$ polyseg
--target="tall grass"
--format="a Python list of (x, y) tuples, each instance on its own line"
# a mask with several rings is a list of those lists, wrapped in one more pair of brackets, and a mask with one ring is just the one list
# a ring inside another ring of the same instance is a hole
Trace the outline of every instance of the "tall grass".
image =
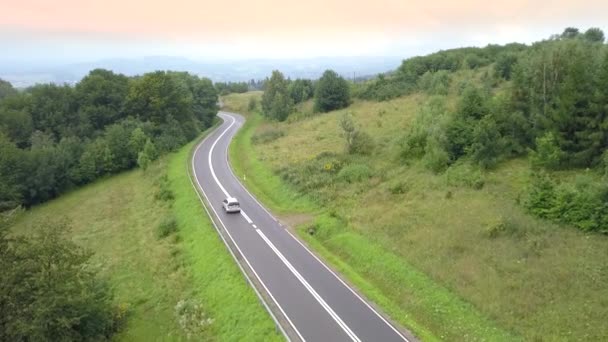
[[(247, 173), (246, 184), (266, 205), (283, 213), (297, 210), (289, 205), (289, 198), (306, 198), (315, 193), (313, 204), (301, 208), (320, 216), (332, 215), (344, 222), (330, 230), (305, 224), (300, 234), (344, 273), (371, 298), (392, 314), (392, 318), (417, 331), (430, 331), (429, 335), (446, 340), (483, 340), (518, 339), (545, 341), (577, 339), (608, 340), (608, 326), (602, 321), (608, 314), (608, 273), (604, 264), (608, 257), (608, 237), (596, 234), (588, 235), (571, 227), (564, 227), (530, 216), (517, 202), (528, 180), (530, 169), (525, 158), (503, 162), (493, 171), (479, 172), (463, 164), (443, 174), (433, 174), (417, 161), (403, 161), (399, 155), (399, 143), (425, 95), (414, 94), (382, 103), (357, 101), (347, 109), (286, 122), (270, 124), (255, 116), (250, 119), (231, 147), (231, 161), (238, 175)], [(345, 111), (351, 113), (356, 123), (375, 138), (377, 145), (374, 154), (360, 161), (372, 169), (371, 177), (348, 183), (331, 177), (312, 190), (302, 189), (294, 194), (295, 185), (277, 176), (279, 171), (310, 163), (323, 153), (340, 154), (345, 150), (337, 121)], [(251, 145), (250, 138), (269, 124), (284, 132), (284, 136), (270, 142)], [(457, 76), (452, 83), (478, 81), (463, 74)], [(430, 289), (430, 293), (418, 289), (408, 290), (409, 283)], [(448, 107), (453, 105), (456, 94), (451, 89), (448, 96)], [(576, 172), (561, 177), (576, 177)]]

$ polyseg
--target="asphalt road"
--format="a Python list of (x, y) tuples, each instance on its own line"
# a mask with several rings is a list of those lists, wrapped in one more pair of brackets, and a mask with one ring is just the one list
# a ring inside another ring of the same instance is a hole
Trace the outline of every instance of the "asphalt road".
[[(223, 123), (197, 146), (192, 161), (196, 186), (200, 188), (209, 207), (208, 211), (224, 235), (229, 246), (248, 272), (274, 314), (274, 318), (283, 327), (288, 339), (311, 341), (414, 341), (410, 334), (397, 329), (375, 310), (275, 219), (241, 184), (230, 169), (227, 152), (230, 141), (244, 122), (244, 118), (237, 114), (220, 112)], [(241, 214), (228, 214), (223, 211), (221, 201), (228, 196), (235, 197), (239, 200), (242, 209)]]

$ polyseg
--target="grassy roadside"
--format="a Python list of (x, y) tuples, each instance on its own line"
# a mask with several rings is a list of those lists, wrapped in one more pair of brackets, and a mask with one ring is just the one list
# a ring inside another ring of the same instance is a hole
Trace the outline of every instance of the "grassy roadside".
[[(25, 212), (11, 228), (15, 233), (26, 234), (39, 222), (66, 218), (71, 226), (70, 237), (77, 243), (94, 252), (92, 263), (101, 267), (100, 276), (108, 280), (114, 291), (116, 304), (127, 311), (126, 326), (112, 339), (116, 341), (187, 341), (190, 332), (190, 340), (219, 341), (279, 341), (283, 339), (269, 316), (242, 275), (205, 213), (188, 177), (189, 158), (194, 142), (154, 163), (145, 172), (137, 169), (97, 181)], [(176, 316), (176, 305), (181, 301), (199, 304), (204, 316), (211, 319), (211, 324), (185, 329), (179, 322), (180, 317)], [(175, 218), (178, 231), (160, 239), (158, 228), (168, 218)]]
[(263, 121), (262, 117), (258, 114), (248, 115), (247, 120), (239, 132), (235, 137), (229, 148), (229, 154), (230, 162), (235, 173), (246, 186), (253, 193), (266, 205), (272, 208), (272, 210), (279, 214), (304, 213), (313, 213), (318, 211), (314, 204), (306, 197), (291, 189), (284, 186), (283, 182), (277, 177), (255, 156), (255, 151), (252, 146), (251, 138), (257, 128)]
[[(324, 240), (308, 235), (304, 229), (298, 229), (298, 234), (326, 260), (339, 271), (367, 297), (381, 307), (391, 318), (411, 330), (423, 340), (452, 340), (464, 337), (468, 340), (481, 340), (504, 341), (515, 340), (513, 336), (500, 329), (492, 322), (482, 316), (471, 306), (446, 289), (438, 285), (434, 281), (376, 243), (370, 241), (353, 231), (347, 231), (340, 227), (333, 229), (345, 231)], [(299, 194), (272, 172), (268, 165), (262, 162), (250, 139), (259, 127), (266, 124), (259, 114), (249, 115), (247, 122), (230, 145), (230, 160), (233, 168), (248, 188), (266, 205), (276, 213), (287, 215), (298, 213), (308, 213), (316, 216), (315, 223), (320, 229), (332, 230), (334, 225), (343, 225), (306, 197)]]

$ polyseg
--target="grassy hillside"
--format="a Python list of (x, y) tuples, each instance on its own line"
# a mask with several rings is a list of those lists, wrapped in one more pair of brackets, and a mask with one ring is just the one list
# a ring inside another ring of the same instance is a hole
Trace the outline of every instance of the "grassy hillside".
[[(102, 180), (28, 211), (15, 224), (12, 231), (26, 235), (35, 222), (66, 217), (72, 224), (71, 239), (95, 252), (93, 261), (101, 267), (103, 276), (109, 280), (115, 292), (115, 302), (127, 312), (126, 324), (115, 340), (120, 341), (185, 341), (189, 332), (194, 340), (281, 340), (272, 321), (247, 284), (207, 217), (188, 179), (187, 169), (192, 144), (154, 164), (145, 172), (135, 170)], [(194, 304), (199, 304), (205, 317), (210, 319), (212, 323), (183, 329), (178, 322), (175, 305), (182, 299)], [(171, 217), (177, 222), (177, 232), (160, 239), (158, 226)]]
[[(231, 160), (238, 174), (246, 176), (246, 182), (267, 205), (288, 217), (293, 213), (310, 212), (310, 221), (301, 225), (298, 233), (394, 318), (424, 337), (448, 340), (508, 340), (519, 339), (545, 341), (578, 339), (601, 340), (608, 338), (608, 328), (603, 321), (608, 314), (608, 270), (605, 265), (608, 255), (608, 237), (594, 233), (587, 234), (572, 227), (558, 225), (530, 216), (516, 203), (531, 173), (526, 159), (516, 159), (501, 163), (496, 169), (482, 172), (465, 162), (455, 163), (443, 174), (433, 174), (417, 161), (404, 162), (399, 156), (399, 141), (428, 95), (419, 93), (385, 102), (357, 101), (347, 109), (313, 116), (307, 103), (285, 123), (269, 123), (256, 114), (252, 116), (231, 147)], [(345, 155), (338, 120), (345, 111), (351, 113), (356, 123), (374, 138), (375, 152), (367, 157)], [(565, 179), (575, 179), (583, 171), (569, 171), (554, 174)], [(235, 95), (224, 100), (227, 105), (244, 100)], [(447, 103), (455, 103), (456, 97), (451, 90)], [(291, 207), (291, 198), (299, 199)]]

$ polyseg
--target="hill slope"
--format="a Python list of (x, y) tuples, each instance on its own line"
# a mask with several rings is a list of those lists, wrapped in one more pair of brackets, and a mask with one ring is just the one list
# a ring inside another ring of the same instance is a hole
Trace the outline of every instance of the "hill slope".
[[(154, 164), (145, 172), (137, 170), (104, 179), (26, 212), (12, 228), (15, 233), (26, 234), (39, 221), (66, 217), (72, 224), (71, 239), (95, 252), (93, 259), (102, 269), (101, 275), (108, 278), (115, 292), (116, 303), (127, 312), (126, 324), (114, 339), (121, 341), (187, 340), (188, 332), (197, 340), (281, 340), (272, 322), (243, 277), (206, 216), (188, 178), (187, 167), (192, 143), (179, 151)], [(183, 300), (200, 304), (205, 317), (211, 318), (212, 323), (195, 329), (183, 329), (178, 322), (180, 317), (176, 316), (176, 304)], [(178, 232), (159, 239), (158, 226), (164, 219), (172, 217), (176, 220)]]
[[(422, 92), (385, 102), (357, 101), (347, 109), (316, 115), (306, 111), (294, 114), (284, 123), (269, 123), (256, 114), (249, 117), (249, 123), (236, 139), (231, 151), (232, 164), (250, 187), (268, 206), (284, 214), (284, 220), (296, 222), (294, 213), (309, 213), (313, 219), (301, 225), (298, 233), (362, 290), (401, 323), (444, 340), (490, 340), (523, 338), (527, 340), (566, 340), (575, 339), (602, 340), (608, 338), (608, 328), (602, 321), (607, 314), (608, 274), (604, 261), (608, 258), (608, 237), (594, 233), (587, 234), (572, 227), (557, 225), (531, 216), (516, 202), (530, 175), (529, 163), (523, 158), (510, 160), (489, 171), (481, 171), (465, 161), (454, 164), (444, 174), (434, 174), (416, 160), (405, 162), (400, 157), (399, 142), (418, 111), (429, 98)], [(338, 122), (345, 111), (351, 113), (355, 122), (374, 138), (376, 147), (370, 156), (346, 156)], [(241, 109), (244, 102), (237, 94), (224, 100), (228, 108)], [(582, 171), (555, 172), (556, 177), (573, 181)], [(451, 90), (446, 102), (453, 104), (457, 99)]]

